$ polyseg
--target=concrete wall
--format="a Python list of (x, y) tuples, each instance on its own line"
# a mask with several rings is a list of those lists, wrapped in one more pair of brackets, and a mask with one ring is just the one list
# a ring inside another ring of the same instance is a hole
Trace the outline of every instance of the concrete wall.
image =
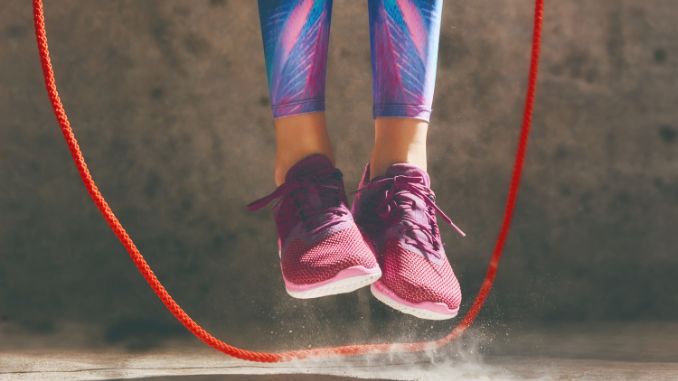
[[(270, 212), (246, 213), (244, 204), (272, 190), (273, 135), (255, 1), (222, 0), (104, 1), (65, 0), (46, 4), (50, 42), (61, 95), (101, 189), (162, 280), (186, 309), (209, 327), (236, 339), (255, 336), (266, 342), (320, 336), (331, 342), (397, 332), (428, 336), (446, 330), (450, 323), (424, 323), (395, 314), (372, 300), (368, 292), (307, 302), (292, 300), (283, 291), (275, 250), (274, 228)], [(678, 217), (678, 6), (674, 0), (571, 1), (547, 2), (538, 98), (522, 193), (496, 287), (482, 316), (490, 325), (521, 321), (677, 319)], [(32, 29), (30, 1), (10, 0), (0, 17), (0, 321), (38, 332), (52, 332), (67, 323), (91, 323), (109, 343), (139, 335), (172, 336), (181, 332), (151, 293), (88, 199), (67, 153), (44, 92)], [(528, 0), (446, 1), (430, 145), (430, 170), (440, 204), (470, 235), (461, 240), (449, 229), (443, 233), (465, 293), (467, 307), (479, 285), (499, 227), (522, 110), (531, 35), (532, 2)], [(369, 51), (366, 6), (363, 1), (335, 1), (327, 91), (330, 131), (349, 190), (355, 187), (372, 139)]]

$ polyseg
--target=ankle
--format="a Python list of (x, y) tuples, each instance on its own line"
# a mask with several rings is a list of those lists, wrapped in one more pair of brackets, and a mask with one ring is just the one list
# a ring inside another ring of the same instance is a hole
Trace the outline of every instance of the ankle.
[(286, 175), (290, 168), (303, 159), (314, 154), (320, 154), (326, 157), (331, 161), (334, 166), (335, 160), (331, 151), (327, 152), (323, 150), (306, 150), (308, 151), (287, 152), (283, 155), (276, 155), (276, 159), (274, 169), (274, 177), (275, 185), (279, 186), (285, 182)]
[(276, 154), (274, 176), (275, 183), (278, 186), (284, 182), (287, 171), (295, 164), (304, 158), (313, 154), (321, 154), (327, 157), (333, 164), (335, 163), (333, 151), (325, 125), (325, 117), (323, 112), (315, 112), (313, 113), (301, 114), (278, 118), (274, 121), (276, 130)]
[(428, 123), (420, 120), (408, 118), (380, 118), (375, 120), (375, 141), (370, 160), (370, 180), (378, 176), (384, 175), (387, 170), (392, 164), (399, 163), (406, 163), (415, 165), (426, 171), (427, 169), (427, 146), (426, 141), (427, 137)]
[(425, 150), (414, 150), (401, 155), (395, 155), (373, 154), (370, 160), (370, 180), (371, 180), (378, 176), (383, 176), (391, 165), (399, 163), (405, 163), (415, 165), (425, 171), (427, 171), (427, 163)]

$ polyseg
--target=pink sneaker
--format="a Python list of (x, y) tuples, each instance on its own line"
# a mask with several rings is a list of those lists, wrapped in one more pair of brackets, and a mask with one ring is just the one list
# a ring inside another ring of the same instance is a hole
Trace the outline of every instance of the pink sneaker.
[(423, 319), (438, 320), (450, 319), (457, 315), (461, 301), (461, 292), (459, 284), (447, 258), (440, 235), (436, 219), (437, 212), (463, 236), (463, 232), (445, 215), (435, 203), (435, 196), (430, 187), (430, 178), (424, 170), (412, 164), (398, 163), (388, 168), (386, 175), (377, 177), (370, 182), (369, 163), (366, 167), (352, 206), (352, 211), (356, 222), (363, 232), (372, 242), (378, 254), (378, 260), (383, 272), (381, 279), (371, 285), (371, 292), (380, 301), (397, 310)]
[(278, 199), (273, 209), (278, 233), (278, 249), (283, 277), (287, 292), (293, 297), (305, 299), (350, 292), (370, 284), (380, 278), (381, 272), (373, 252), (366, 242), (348, 210), (342, 174), (325, 155), (315, 154), (303, 159), (289, 169), (284, 183), (268, 195), (248, 205), (248, 210), (255, 211)]

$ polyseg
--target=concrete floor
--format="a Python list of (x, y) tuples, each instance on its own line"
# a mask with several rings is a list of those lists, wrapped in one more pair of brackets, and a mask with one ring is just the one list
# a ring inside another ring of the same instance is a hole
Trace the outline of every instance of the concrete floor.
[(553, 357), (490, 357), (468, 362), (444, 362), (433, 365), (427, 364), (403, 364), (389, 365), (357, 361), (328, 361), (321, 363), (300, 363), (276, 365), (265, 365), (248, 363), (232, 360), (214, 352), (191, 351), (187, 352), (154, 352), (141, 355), (116, 352), (101, 352), (93, 353), (84, 351), (59, 353), (47, 351), (3, 354), (0, 380), (7, 381), (30, 380), (116, 380), (128, 379), (161, 380), (167, 379), (192, 381), (203, 380), (242, 380), (265, 381), (300, 380), (348, 380), (353, 378), (388, 380), (520, 380), (529, 379), (552, 380), (608, 380), (617, 379), (640, 380), (674, 380), (678, 378), (678, 363), (618, 361)]
[[(360, 357), (337, 360), (310, 361), (278, 364), (257, 364), (234, 360), (201, 345), (193, 340), (180, 340), (152, 350), (128, 350), (118, 347), (95, 346), (85, 349), (62, 336), (48, 337), (12, 337), (13, 345), (0, 344), (0, 380), (107, 380), (139, 378), (147, 380), (251, 380), (256, 381), (309, 380), (346, 380), (352, 378), (393, 380), (564, 380), (672, 380), (678, 379), (678, 324), (662, 323), (628, 324), (611, 324), (565, 325), (542, 327), (515, 327), (491, 334), (477, 330), (464, 337), (463, 342), (446, 348), (443, 353), (414, 356)], [(76, 343), (79, 339), (75, 333), (70, 335)]]

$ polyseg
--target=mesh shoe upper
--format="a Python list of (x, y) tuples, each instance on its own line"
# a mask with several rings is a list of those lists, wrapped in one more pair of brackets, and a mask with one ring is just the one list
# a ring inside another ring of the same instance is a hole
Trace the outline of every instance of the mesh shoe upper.
[(369, 181), (369, 164), (365, 169), (353, 206), (353, 214), (356, 222), (375, 246), (383, 274), (379, 283), (409, 303), (434, 302), (443, 302), (451, 309), (457, 309), (461, 301), (461, 293), (458, 282), (448, 261), (436, 219), (436, 214), (440, 215), (463, 236), (463, 232), (435, 205), (435, 195), (430, 188), (430, 178), (426, 172), (413, 165), (399, 163), (389, 167), (385, 175)]
[(286, 281), (295, 284), (311, 284), (324, 281), (332, 277), (342, 270), (352, 266), (362, 266), (373, 269), (377, 264), (372, 251), (365, 242), (348, 209), (342, 174), (325, 156), (317, 154), (304, 158), (288, 170), (284, 183), (270, 194), (248, 205), (249, 209), (253, 211), (262, 208), (273, 200), (277, 200), (273, 208), (277, 228), (282, 272)]

